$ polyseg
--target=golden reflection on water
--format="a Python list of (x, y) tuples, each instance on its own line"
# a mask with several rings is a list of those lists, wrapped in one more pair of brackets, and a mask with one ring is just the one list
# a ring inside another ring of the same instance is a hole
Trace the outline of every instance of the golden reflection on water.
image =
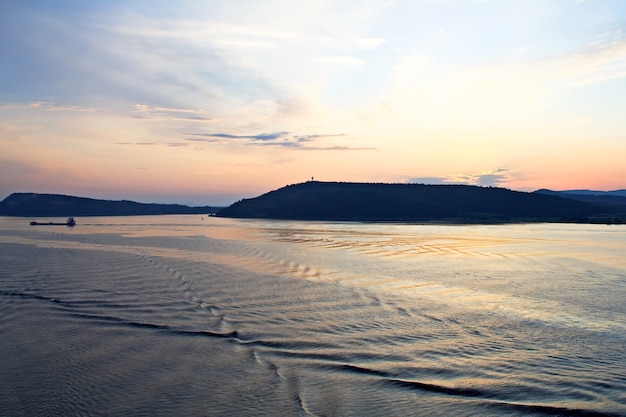
[[(398, 235), (392, 231), (372, 233), (365, 231), (362, 235), (350, 225), (347, 231), (339, 229), (336, 233), (310, 232), (305, 229), (265, 229), (258, 232), (281, 242), (304, 244), (325, 249), (335, 249), (356, 251), (364, 255), (397, 258), (411, 258), (419, 256), (442, 256), (527, 259), (536, 259), (542, 257), (561, 257), (565, 253), (577, 259), (619, 269), (626, 269), (626, 231), (614, 226), (611, 230), (614, 238), (607, 242), (604, 225), (587, 225), (593, 232), (581, 235), (576, 233), (572, 235), (559, 229), (559, 225), (543, 225), (548, 229), (535, 231), (527, 227), (520, 236), (519, 229), (508, 235), (500, 233), (496, 228), (515, 229), (515, 226), (504, 225), (494, 226), (474, 226), (474, 230), (489, 231), (488, 235), (477, 235), (471, 226), (452, 226), (442, 227), (407, 225), (406, 228), (415, 232), (408, 235), (405, 229)], [(550, 237), (552, 226), (557, 228), (557, 233)], [(600, 231), (600, 239), (595, 239)], [(434, 227), (434, 233), (429, 229)], [(523, 224), (517, 227), (524, 228)]]

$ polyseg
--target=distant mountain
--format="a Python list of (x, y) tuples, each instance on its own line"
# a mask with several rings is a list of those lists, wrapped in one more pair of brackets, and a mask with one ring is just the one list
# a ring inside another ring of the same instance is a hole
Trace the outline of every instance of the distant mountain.
[(583, 190), (555, 191), (545, 189), (541, 189), (534, 192), (539, 194), (550, 195), (588, 203), (603, 207), (609, 211), (626, 212), (626, 190), (620, 190), (604, 192), (603, 191)]
[(211, 214), (216, 212), (221, 208), (209, 207), (192, 207), (175, 204), (147, 204), (124, 200), (120, 201), (103, 200), (54, 194), (22, 193), (14, 193), (0, 202), (0, 215), (9, 216), (38, 217), (96, 216), (154, 215), (171, 214)]
[(586, 190), (583, 189), (579, 190), (572, 190), (558, 191), (556, 192), (569, 194), (586, 195), (610, 196), (619, 196), (626, 197), (626, 189), (618, 190), (608, 191)]
[(532, 193), (519, 192), (501, 188), (454, 185), (390, 184), (326, 182), (309, 181), (305, 183), (290, 185), (254, 198), (242, 200), (218, 212), (217, 216), (226, 217), (287, 219), (378, 221), (437, 221), (470, 222), (531, 221), (585, 222), (594, 221), (604, 221), (608, 218), (615, 222), (616, 211), (610, 208), (538, 192)]

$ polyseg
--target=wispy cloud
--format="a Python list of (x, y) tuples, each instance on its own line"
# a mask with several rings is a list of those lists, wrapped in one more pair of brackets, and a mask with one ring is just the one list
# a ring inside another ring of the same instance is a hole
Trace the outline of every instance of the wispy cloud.
[(570, 52), (557, 57), (546, 63), (557, 68), (558, 77), (565, 79), (569, 85), (582, 86), (608, 80), (626, 77), (626, 31), (622, 28), (606, 33), (601, 37)]
[[(468, 126), (463, 131), (478, 125), (495, 127), (500, 124), (505, 130), (516, 123), (521, 129), (529, 126), (529, 118), (545, 116), (545, 109), (555, 105), (574, 90), (606, 81), (626, 78), (626, 28), (606, 32), (590, 41), (556, 53), (550, 53), (526, 46), (518, 51), (517, 59), (495, 59), (476, 65), (443, 67), (431, 57), (417, 52), (399, 56), (390, 75), (391, 87), (382, 98), (386, 106), (370, 103), (371, 109), (364, 107), (364, 118), (382, 120), (385, 127), (422, 129), (430, 123), (438, 130), (450, 128), (449, 120), (455, 120), (454, 126)], [(414, 123), (419, 119), (423, 123)]]
[(453, 174), (445, 176), (435, 177), (421, 177), (411, 178), (406, 181), (409, 183), (432, 184), (440, 185), (449, 184), (456, 184), (498, 187), (503, 186), (512, 179), (512, 172), (508, 169), (501, 168), (499, 169), (483, 171), (478, 173), (462, 174)]
[(145, 120), (160, 121), (182, 121), (195, 122), (212, 123), (221, 121), (221, 119), (213, 118), (206, 116), (206, 112), (204, 110), (194, 109), (172, 108), (155, 106), (151, 106), (144, 104), (136, 104), (132, 113), (132, 117)]
[(346, 134), (342, 133), (340, 134), (318, 134), (300, 135), (294, 136), (301, 142), (311, 141), (314, 140), (328, 138), (339, 137), (346, 136)]
[(256, 141), (275, 141), (281, 138), (285, 138), (288, 134), (288, 132), (277, 132), (273, 133), (265, 133), (254, 135), (238, 135), (223, 133), (212, 133), (197, 134), (195, 135), (202, 136), (219, 138), (234, 139), (250, 139)]
[(60, 105), (45, 101), (33, 101), (29, 102), (16, 102), (0, 105), (0, 110), (4, 110), (21, 109), (45, 111), (56, 112), (91, 112), (95, 111), (95, 108), (75, 105)]
[(239, 144), (261, 146), (275, 146), (299, 150), (339, 150), (343, 151), (348, 150), (369, 150), (374, 149), (369, 147), (356, 147), (339, 144), (320, 144), (320, 141), (332, 138), (337, 138), (347, 136), (344, 134), (308, 134), (294, 135), (289, 132), (283, 131), (281, 132), (265, 133), (250, 135), (238, 135), (226, 133), (186, 133), (186, 140), (190, 141), (214, 143), (228, 143), (228, 141), (235, 141)]
[(114, 144), (121, 145), (129, 145), (148, 146), (156, 146), (161, 144), (154, 142), (117, 142)]
[(178, 147), (186, 147), (190, 145), (188, 143), (176, 142), (167, 143), (151, 142), (147, 142), (137, 141), (135, 142), (115, 142), (116, 145), (135, 146), (147, 146), (151, 147), (155, 146)]

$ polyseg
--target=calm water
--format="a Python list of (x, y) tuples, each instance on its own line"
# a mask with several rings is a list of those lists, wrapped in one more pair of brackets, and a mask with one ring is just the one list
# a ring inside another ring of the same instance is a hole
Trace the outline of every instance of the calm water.
[(626, 415), (626, 228), (622, 226), (580, 225), (547, 225), (451, 226), (233, 220), (195, 216), (152, 216), (142, 217), (79, 218), (77, 227), (28, 226), (28, 219), (0, 218), (0, 415), (13, 416), (74, 415), (251, 416), (485, 416)]

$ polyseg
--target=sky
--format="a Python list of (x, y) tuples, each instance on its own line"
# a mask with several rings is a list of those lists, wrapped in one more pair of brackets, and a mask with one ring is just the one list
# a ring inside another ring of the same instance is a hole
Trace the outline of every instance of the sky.
[(198, 205), (224, 205), (306, 180), (446, 184), (453, 183), (503, 187), (521, 191), (582, 189), (611, 190), (626, 188), (626, 0), (355, 0), (298, 2), (289, 0), (126, 1), (110, 0), (0, 0), (0, 200), (14, 192), (54, 193), (99, 198)]

